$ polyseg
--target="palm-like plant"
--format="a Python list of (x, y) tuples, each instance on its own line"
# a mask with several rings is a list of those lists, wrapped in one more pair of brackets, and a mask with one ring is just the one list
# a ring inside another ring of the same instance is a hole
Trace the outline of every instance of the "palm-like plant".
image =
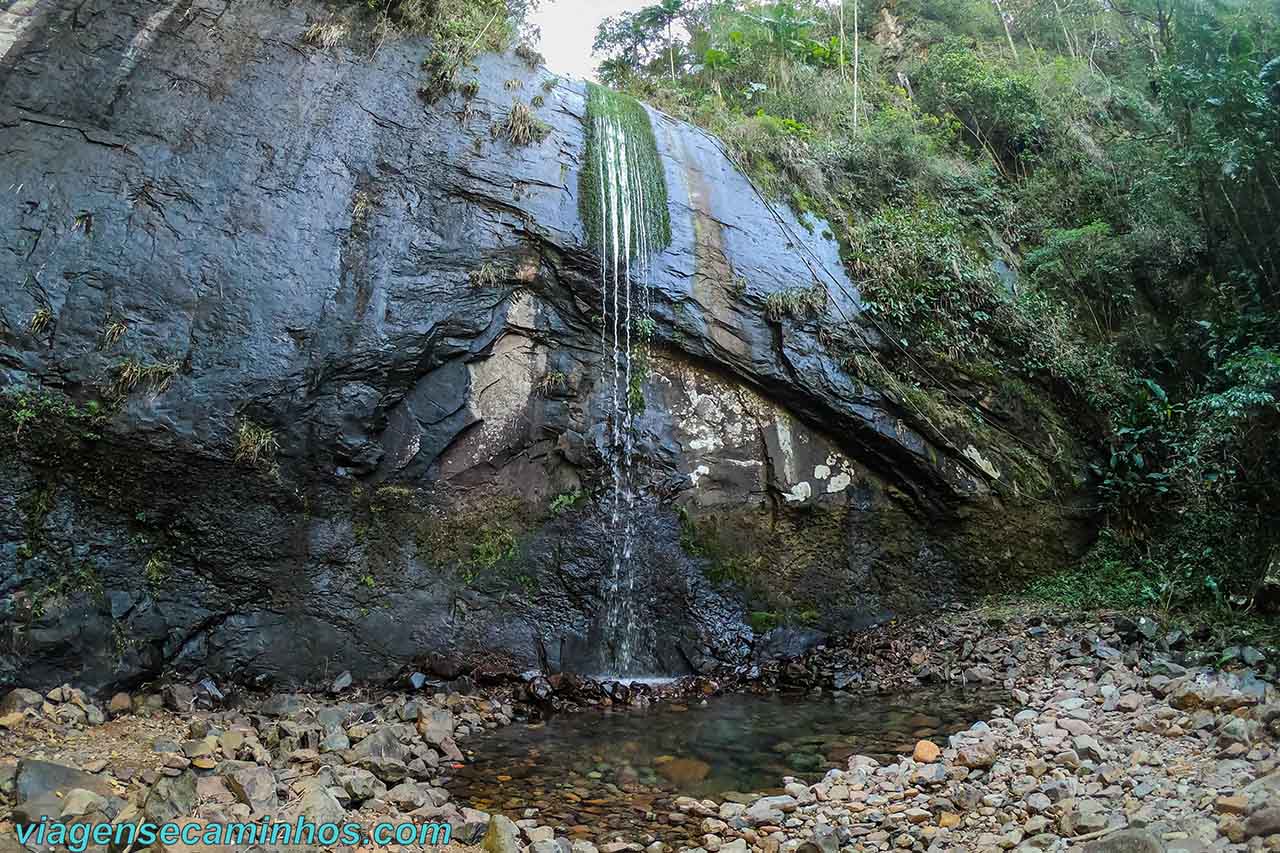
[(805, 34), (815, 23), (814, 19), (803, 18), (794, 4), (790, 2), (779, 2), (773, 4), (760, 14), (755, 14), (748, 16), (768, 30), (770, 43), (774, 46), (775, 51), (783, 55), (803, 51), (806, 46)]
[(646, 7), (637, 14), (636, 20), (639, 25), (647, 29), (658, 30), (665, 29), (667, 34), (670, 75), (673, 83), (676, 79), (675, 64), (674, 39), (674, 23), (684, 8), (684, 0), (662, 0), (657, 4)]
[(758, 14), (752, 14), (747, 16), (766, 30), (775, 58), (777, 79), (785, 76), (785, 64), (790, 56), (803, 54), (808, 48), (806, 36), (809, 29), (815, 24), (814, 20), (802, 17), (794, 3), (786, 0), (771, 5)]

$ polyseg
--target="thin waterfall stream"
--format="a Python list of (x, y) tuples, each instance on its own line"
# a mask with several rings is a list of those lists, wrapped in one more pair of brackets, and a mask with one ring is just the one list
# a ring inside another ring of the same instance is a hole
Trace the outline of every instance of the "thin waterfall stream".
[(607, 514), (612, 561), (604, 594), (604, 636), (609, 658), (604, 662), (612, 675), (636, 675), (638, 649), (644, 629), (635, 608), (638, 567), (634, 562), (635, 514), (641, 487), (635, 444), (636, 416), (644, 407), (642, 383), (648, 359), (649, 318), (652, 256), (671, 241), (665, 182), (648, 113), (637, 101), (591, 84), (588, 96), (588, 140), (582, 190), (583, 214), (588, 234), (599, 251), (601, 296), (601, 376), (611, 387), (611, 408), (607, 416), (604, 451), (612, 476), (611, 505)]

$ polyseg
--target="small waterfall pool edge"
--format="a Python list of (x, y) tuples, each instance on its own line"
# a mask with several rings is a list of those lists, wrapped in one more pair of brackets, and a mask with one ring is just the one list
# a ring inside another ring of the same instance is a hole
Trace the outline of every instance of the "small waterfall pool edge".
[(691, 842), (700, 834), (696, 821), (683, 821), (673, 802), (679, 796), (743, 801), (780, 791), (786, 776), (817, 783), (830, 768), (845, 766), (849, 755), (862, 754), (885, 760), (910, 751), (920, 738), (942, 742), (1009, 701), (1009, 694), (997, 689), (935, 688), (877, 697), (729, 694), (695, 705), (660, 705), (644, 710), (591, 711), (556, 716), (542, 723), (515, 724), (468, 741), (468, 763), (445, 785), (459, 802), (516, 819), (536, 808), (538, 822), (556, 826), (558, 833), (596, 840)]

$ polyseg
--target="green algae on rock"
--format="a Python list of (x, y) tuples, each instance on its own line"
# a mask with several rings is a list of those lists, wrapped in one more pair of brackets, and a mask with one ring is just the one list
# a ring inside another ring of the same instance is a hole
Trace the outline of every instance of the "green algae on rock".
[[(585, 162), (581, 177), (580, 210), (590, 244), (601, 246), (606, 261), (619, 259), (624, 256), (643, 257), (670, 244), (671, 230), (666, 181), (649, 114), (638, 100), (592, 83), (587, 84)], [(619, 211), (629, 223), (628, 233), (606, 235), (606, 223), (612, 222), (611, 208)]]

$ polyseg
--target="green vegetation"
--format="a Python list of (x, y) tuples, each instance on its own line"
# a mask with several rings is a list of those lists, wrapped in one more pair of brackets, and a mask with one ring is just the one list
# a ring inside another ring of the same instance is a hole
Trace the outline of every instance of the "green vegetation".
[(560, 515), (572, 509), (582, 500), (586, 497), (585, 493), (581, 490), (573, 490), (575, 491), (562, 493), (554, 497), (550, 504), (549, 510), (552, 515)]
[(78, 405), (62, 395), (40, 388), (8, 388), (0, 391), (0, 447), (12, 446), (28, 452), (43, 460), (55, 462), (61, 457), (77, 453), (85, 443), (99, 440), (105, 416), (102, 406), (95, 400)]
[(518, 43), (517, 54), (533, 68), (542, 58), (521, 41), (528, 30), (527, 15), (537, 0), (341, 0), (339, 5), (351, 9), (350, 13), (339, 10), (324, 20), (313, 22), (303, 34), (303, 43), (326, 49), (340, 43), (357, 29), (370, 31), (371, 48), (376, 51), (387, 39), (402, 36), (427, 36), (433, 48), (421, 64), (428, 77), (418, 92), (425, 99), (432, 103), (452, 92), (457, 74), (478, 54), (487, 51), (503, 52)]
[(565, 392), (569, 387), (569, 377), (562, 371), (555, 370), (546, 372), (538, 382), (535, 388), (536, 395), (543, 397), (548, 397)]
[[(478, 529), (476, 541), (472, 545), (468, 567), (475, 571), (489, 570), (504, 560), (514, 559), (517, 555), (518, 545), (514, 532), (499, 524), (485, 524)], [(475, 575), (469, 575), (469, 580)]]
[(54, 317), (53, 313), (50, 308), (42, 305), (33, 315), (28, 322), (27, 329), (30, 334), (34, 336), (38, 336), (44, 333), (52, 324)]
[(646, 201), (644, 215), (633, 217), (630, 239), (633, 254), (644, 244), (657, 251), (671, 242), (671, 232), (666, 181), (650, 118), (646, 108), (632, 97), (589, 83), (586, 119), (586, 145), (580, 183), (580, 212), (592, 245), (603, 245), (602, 226), (608, 219), (603, 210), (609, 199), (622, 194), (621, 180), (609, 177), (616, 171), (609, 164), (617, 165), (617, 155), (609, 139), (610, 132), (620, 132), (628, 142), (627, 155), (633, 174), (637, 175)]
[(153, 587), (158, 587), (166, 581), (170, 572), (170, 563), (160, 551), (149, 555), (144, 567), (144, 575), (148, 584)]
[(524, 61), (532, 71), (545, 63), (545, 57), (540, 53), (526, 44), (520, 44), (515, 49), (514, 54)]
[(178, 362), (162, 362), (146, 363), (136, 358), (129, 357), (115, 367), (115, 379), (113, 389), (117, 397), (124, 398), (140, 387), (152, 394), (159, 394), (167, 390), (175, 376), (179, 373), (181, 366)]
[(485, 261), (469, 273), (469, 281), (472, 287), (479, 288), (493, 288), (505, 277), (505, 270), (498, 264), (491, 261)]
[(80, 594), (86, 594), (101, 600), (104, 592), (101, 579), (91, 565), (83, 561), (77, 561), (72, 564), (63, 566), (47, 576), (40, 579), (32, 590), (25, 616), (36, 620), (46, 614), (48, 604)]
[(429, 76), (423, 92), (429, 101), (450, 93), (457, 74), (475, 55), (486, 50), (504, 51), (520, 38), (530, 0), (364, 0), (372, 9), (399, 31), (428, 36), (432, 41), (433, 51), (422, 63)]
[(271, 469), (274, 465), (275, 455), (279, 448), (278, 441), (272, 429), (243, 419), (237, 427), (234, 456), (236, 462), (250, 467)]
[(770, 293), (766, 299), (765, 314), (769, 320), (776, 323), (788, 318), (803, 320), (820, 317), (827, 305), (827, 291), (822, 286), (810, 286), (789, 288)]
[(352, 231), (358, 234), (366, 232), (369, 220), (375, 205), (375, 201), (371, 193), (362, 189), (356, 191), (353, 195), (351, 216), (352, 222)]
[(521, 502), (513, 498), (499, 497), (475, 509), (452, 507), (447, 511), (429, 508), (425, 511), (416, 511), (412, 520), (414, 539), (421, 557), (438, 563), (454, 566), (466, 584), (471, 584), (519, 556), (519, 535), (539, 520)]
[(113, 318), (108, 321), (103, 330), (100, 348), (104, 350), (109, 349), (121, 341), (129, 329), (126, 322), (117, 318)]
[(346, 35), (348, 31), (346, 24), (337, 20), (331, 19), (314, 23), (303, 33), (303, 42), (309, 45), (322, 48), (330, 48), (338, 44)]
[(552, 131), (549, 126), (534, 116), (529, 105), (517, 101), (513, 103), (505, 120), (495, 128), (511, 145), (526, 146), (544, 141)]
[[(1106, 532), (1085, 562), (1037, 584), (1032, 593), (1055, 601), (1180, 609), (1248, 610), (1255, 583), (1277, 544), (1265, 521), (1280, 510), (1280, 211), (1280, 19), (1271, 0), (1139, 0), (1124, 4), (1027, 0), (986, 0), (843, 1), (666, 0), (604, 22), (595, 41), (606, 83), (714, 132), (766, 197), (825, 218), (888, 352), (803, 297), (802, 289), (775, 289), (763, 306), (769, 319), (814, 318), (821, 339), (855, 377), (893, 396), (914, 426), (944, 446), (992, 448), (1003, 488), (1052, 498), (1076, 487), (1082, 460), (1093, 460), (1091, 482)], [(993, 402), (1048, 438), (1025, 446), (992, 416)]]

